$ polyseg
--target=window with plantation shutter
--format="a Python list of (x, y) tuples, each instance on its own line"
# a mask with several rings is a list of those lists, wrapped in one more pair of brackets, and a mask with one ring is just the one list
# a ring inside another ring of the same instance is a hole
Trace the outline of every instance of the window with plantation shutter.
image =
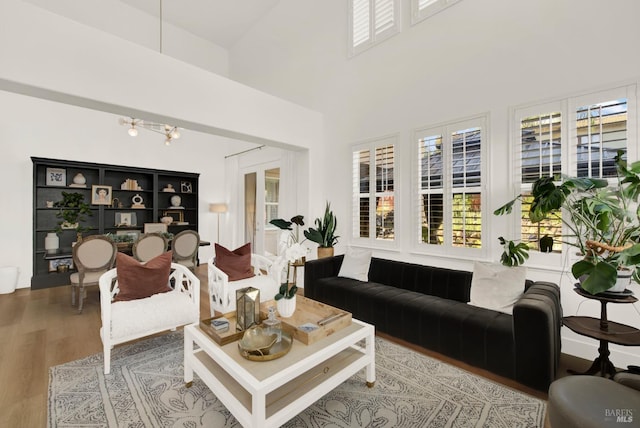
[(460, 1), (461, 0), (411, 0), (412, 16), (411, 20), (413, 25), (433, 15), (444, 10)]
[(452, 248), (481, 249), (482, 243), (483, 194), (482, 190), (483, 152), (483, 141), (485, 137), (485, 117), (481, 117), (461, 122), (455, 122), (434, 127), (417, 130), (414, 134), (418, 144), (417, 180), (418, 184), (418, 211), (418, 243)]
[(627, 154), (631, 127), (629, 122), (633, 116), (629, 112), (635, 108), (635, 86), (628, 86), (586, 95), (563, 99), (552, 102), (515, 109), (517, 155), (521, 200), (520, 237), (535, 252), (540, 250), (539, 240), (545, 236), (553, 237), (552, 252), (560, 254), (562, 250), (562, 242), (571, 239), (563, 228), (561, 214), (538, 223), (532, 223), (528, 215), (532, 199), (531, 192), (533, 183), (541, 177), (555, 177), (560, 180), (561, 175), (610, 179), (615, 181), (616, 171), (614, 159), (620, 149)]
[(353, 151), (353, 237), (365, 240), (376, 241), (383, 240), (392, 242), (395, 238), (395, 226), (394, 222), (395, 210), (395, 182), (394, 178), (395, 158), (395, 138), (386, 138), (356, 147)]
[(350, 27), (349, 54), (352, 56), (374, 45), (399, 32), (400, 8), (399, 10), (400, 0), (349, 0), (349, 19)]

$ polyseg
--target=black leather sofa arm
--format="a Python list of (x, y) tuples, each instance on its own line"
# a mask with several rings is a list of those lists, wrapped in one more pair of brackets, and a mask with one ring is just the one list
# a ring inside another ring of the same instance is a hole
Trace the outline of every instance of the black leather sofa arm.
[(513, 307), (513, 322), (515, 346), (516, 381), (540, 390), (546, 390), (551, 382), (555, 379), (558, 367), (561, 344), (560, 330), (562, 323), (562, 311), (560, 301), (560, 289), (556, 284), (545, 282), (534, 282)]
[(334, 277), (338, 276), (344, 255), (340, 255), (336, 256), (308, 261), (305, 263), (304, 274), (304, 279), (305, 297), (313, 299), (316, 295), (315, 281), (324, 278)]

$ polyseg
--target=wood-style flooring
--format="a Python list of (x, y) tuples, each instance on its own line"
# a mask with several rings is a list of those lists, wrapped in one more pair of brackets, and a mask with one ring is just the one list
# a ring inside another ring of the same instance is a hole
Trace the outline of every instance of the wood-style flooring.
[[(99, 292), (97, 287), (89, 288), (82, 315), (70, 305), (70, 288), (65, 286), (40, 290), (20, 289), (13, 293), (0, 295), (0, 427), (24, 428), (45, 427), (47, 418), (48, 368), (53, 366), (88, 356), (103, 351), (99, 333), (100, 325)], [(413, 349), (524, 392), (546, 399), (546, 394), (532, 390), (515, 382), (415, 346), (381, 334), (381, 336), (405, 345)], [(206, 265), (201, 265), (196, 272), (201, 281), (201, 319), (210, 316), (207, 288), (207, 278)], [(563, 355), (560, 376), (565, 375), (567, 368), (586, 370), (591, 362)]]

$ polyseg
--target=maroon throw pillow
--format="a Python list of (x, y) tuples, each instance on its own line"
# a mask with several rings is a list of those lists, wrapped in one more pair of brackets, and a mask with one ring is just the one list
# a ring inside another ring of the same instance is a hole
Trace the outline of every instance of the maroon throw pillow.
[(215, 265), (225, 273), (228, 275), (229, 282), (248, 278), (255, 276), (251, 263), (251, 243), (248, 243), (232, 251), (216, 243), (215, 246)]
[(120, 252), (117, 253), (116, 264), (119, 292), (115, 297), (113, 301), (127, 301), (145, 298), (158, 293), (162, 293), (172, 291), (168, 284), (171, 267), (172, 256), (172, 252), (168, 251), (150, 260), (143, 264), (131, 257)]

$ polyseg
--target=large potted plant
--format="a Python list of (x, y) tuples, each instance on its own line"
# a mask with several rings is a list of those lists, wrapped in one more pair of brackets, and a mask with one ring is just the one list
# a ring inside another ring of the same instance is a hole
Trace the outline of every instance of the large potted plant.
[(73, 229), (79, 234), (89, 230), (89, 228), (83, 226), (82, 222), (86, 221), (86, 216), (92, 216), (91, 206), (84, 201), (84, 197), (81, 193), (75, 192), (71, 193), (62, 191), (62, 200), (54, 202), (54, 207), (60, 208), (59, 209), (56, 216), (59, 220), (55, 229), (55, 232), (59, 234), (64, 230)]
[[(640, 282), (640, 225), (638, 201), (640, 197), (640, 162), (635, 162), (630, 167), (622, 157), (623, 152), (619, 151), (615, 158), (617, 183), (610, 186), (608, 180), (577, 177), (564, 177), (557, 185), (551, 177), (540, 178), (533, 184), (532, 191), (533, 198), (528, 217), (535, 223), (550, 218), (560, 218), (570, 233), (563, 239), (564, 243), (575, 247), (583, 257), (572, 265), (572, 273), (576, 279), (580, 279), (582, 288), (593, 295), (610, 290), (616, 286), (617, 279), (627, 271), (636, 282)], [(526, 249), (500, 237), (505, 246), (504, 258), (523, 262), (522, 255), (527, 253)], [(494, 211), (498, 215), (510, 213), (516, 200), (521, 199), (521, 195)]]
[(334, 255), (334, 245), (337, 244), (339, 236), (335, 235), (335, 231), (337, 226), (337, 220), (330, 208), (330, 203), (327, 202), (323, 218), (316, 218), (315, 221), (316, 228), (311, 227), (307, 230), (304, 231), (304, 236), (309, 240), (318, 244), (318, 258), (330, 257)]

